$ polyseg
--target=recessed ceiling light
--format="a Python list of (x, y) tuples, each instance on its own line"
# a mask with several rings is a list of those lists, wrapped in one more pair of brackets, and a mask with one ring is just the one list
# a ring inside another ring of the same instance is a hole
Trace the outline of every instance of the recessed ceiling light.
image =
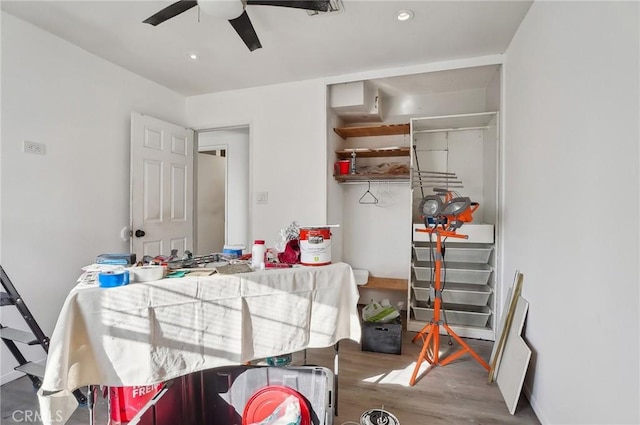
[(396, 13), (396, 19), (399, 21), (403, 22), (411, 20), (414, 16), (414, 12), (412, 10), (406, 9), (405, 10), (401, 10)]
[(198, 54), (196, 53), (189, 53), (188, 57), (192, 60), (197, 60), (198, 58)]

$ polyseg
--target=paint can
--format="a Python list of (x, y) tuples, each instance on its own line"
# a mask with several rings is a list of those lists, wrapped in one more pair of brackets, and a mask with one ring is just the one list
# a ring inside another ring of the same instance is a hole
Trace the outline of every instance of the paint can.
[(309, 266), (319, 266), (331, 264), (331, 233), (329, 227), (300, 227), (300, 260), (301, 264)]

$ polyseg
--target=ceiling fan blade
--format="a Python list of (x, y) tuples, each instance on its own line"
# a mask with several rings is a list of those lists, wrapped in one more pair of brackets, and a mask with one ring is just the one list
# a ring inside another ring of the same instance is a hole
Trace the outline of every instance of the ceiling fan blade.
[(257, 35), (246, 11), (246, 9), (239, 17), (229, 20), (230, 23), (247, 46), (251, 52), (262, 47)]
[(275, 6), (295, 8), (301, 9), (318, 11), (327, 12), (330, 6), (330, 0), (247, 0), (246, 3), (248, 5), (258, 5)]
[(196, 0), (181, 0), (161, 10), (152, 16), (143, 21), (143, 23), (147, 23), (156, 26), (161, 23), (182, 13), (198, 5)]

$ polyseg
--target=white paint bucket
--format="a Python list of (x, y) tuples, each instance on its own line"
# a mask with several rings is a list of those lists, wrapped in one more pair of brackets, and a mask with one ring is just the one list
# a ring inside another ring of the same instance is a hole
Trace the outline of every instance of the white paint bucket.
[(326, 265), (331, 263), (331, 233), (329, 227), (300, 227), (300, 242), (301, 264), (309, 266), (317, 266)]

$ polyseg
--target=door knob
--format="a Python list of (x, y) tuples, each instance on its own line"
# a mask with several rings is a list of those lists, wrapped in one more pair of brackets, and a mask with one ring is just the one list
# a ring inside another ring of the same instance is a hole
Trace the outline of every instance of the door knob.
[(145, 236), (145, 232), (142, 230), (139, 229), (135, 231), (135, 236), (139, 238), (139, 237), (143, 237)]

